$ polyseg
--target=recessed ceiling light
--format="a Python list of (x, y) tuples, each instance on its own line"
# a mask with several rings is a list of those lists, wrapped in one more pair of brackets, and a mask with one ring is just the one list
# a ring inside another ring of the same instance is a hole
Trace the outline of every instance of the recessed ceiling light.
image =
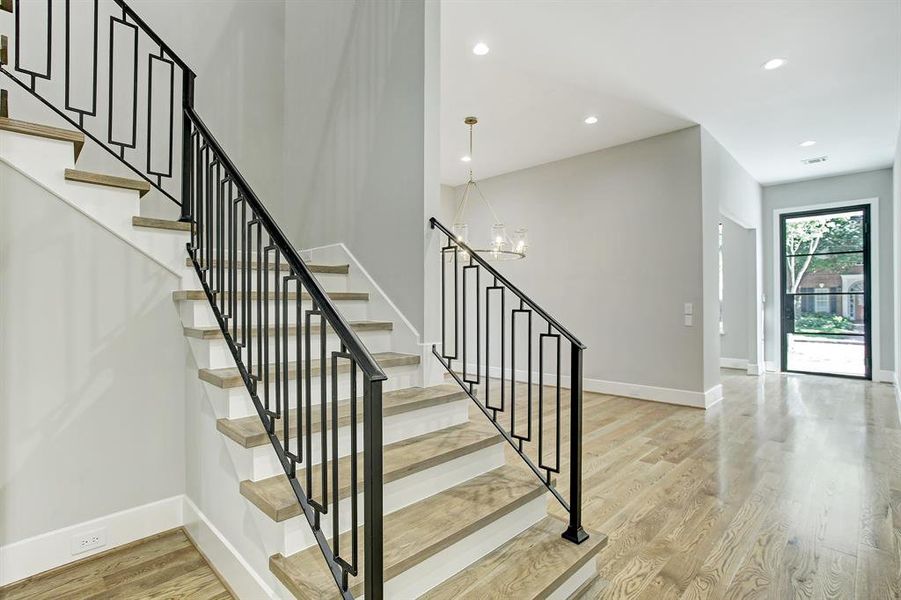
[(766, 70), (774, 70), (779, 68), (785, 65), (787, 61), (782, 58), (773, 58), (764, 63), (763, 68)]
[(478, 42), (473, 47), (472, 51), (475, 55), (482, 56), (487, 55), (490, 49), (484, 42)]
[(800, 143), (800, 147), (808, 147), (812, 146), (816, 144), (816, 141), (812, 140), (807, 140)]
[(461, 158), (462, 163), (463, 162), (467, 162), (467, 163), (471, 161), (471, 157), (468, 155), (466, 155)]
[(584, 119), (584, 123), (591, 125), (591, 124), (595, 124), (598, 122), (598, 118), (595, 116), (589, 116)]

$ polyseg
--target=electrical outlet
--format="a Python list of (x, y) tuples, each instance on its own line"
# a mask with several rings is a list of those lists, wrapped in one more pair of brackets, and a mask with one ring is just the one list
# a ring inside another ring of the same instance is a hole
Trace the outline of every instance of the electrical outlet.
[(72, 536), (71, 541), (71, 554), (75, 555), (93, 549), (102, 547), (106, 545), (106, 528), (100, 528), (84, 532)]

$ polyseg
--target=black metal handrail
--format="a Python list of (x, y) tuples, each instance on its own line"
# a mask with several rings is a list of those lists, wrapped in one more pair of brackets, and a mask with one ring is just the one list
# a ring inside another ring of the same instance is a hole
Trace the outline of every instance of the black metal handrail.
[[(38, 80), (52, 81), (52, 3), (47, 1), (47, 71), (33, 71), (21, 65), (19, 16), (22, 2), (16, 0), (16, 65), (11, 71), (0, 65), (0, 70), (181, 207), (181, 220), (192, 223), (187, 252), (250, 397), (343, 598), (352, 600), (348, 578), (360, 573), (357, 454), (359, 414), (362, 409), (364, 590), (367, 599), (383, 598), (383, 519), (382, 384), (387, 378), (379, 366), (194, 109), (194, 71), (122, 0), (112, 0), (121, 12), (119, 16), (109, 14), (109, 115), (98, 119), (97, 103), (100, 17), (98, 0), (76, 6), (93, 10), (93, 55), (90, 108), (70, 104), (70, 0), (66, 0), (65, 74), (63, 78), (64, 106), (59, 106), (37, 86)], [(134, 49), (132, 76), (126, 82), (132, 101), (129, 140), (113, 138), (114, 37), (116, 28), (128, 34)], [(154, 61), (168, 66), (169, 111), (168, 118), (168, 169), (155, 171), (150, 159)], [(346, 373), (349, 390), (350, 510), (351, 548), (342, 552), (340, 534), (347, 525), (340, 519), (339, 444), (339, 375)], [(138, 145), (138, 75), (139, 33), (155, 46), (154, 54), (146, 53), (147, 74), (146, 169), (133, 161)], [(175, 113), (181, 118), (181, 176), (172, 169), (176, 147)], [(176, 66), (181, 72), (181, 109), (174, 108)], [(106, 143), (88, 128), (89, 124), (107, 122)], [(313, 369), (319, 369), (319, 395), (314, 404)], [(319, 318), (317, 349), (312, 345), (313, 318)], [(294, 343), (289, 345), (289, 318), (295, 318)], [(313, 432), (312, 411), (319, 411), (319, 432)], [(339, 350), (327, 348), (330, 334), (338, 340)], [(358, 407), (358, 372), (362, 385), (362, 406)], [(331, 541), (324, 531), (324, 522), (331, 526)], [(23, 82), (15, 73), (29, 76)]]
[[(364, 590), (367, 598), (381, 598), (383, 589), (382, 442), (382, 384), (386, 376), (238, 170), (193, 108), (184, 108), (191, 142), (190, 201), (195, 224), (187, 250), (248, 392), (343, 597), (350, 600), (348, 577), (358, 575), (357, 441), (357, 369), (361, 370), (363, 385)], [(350, 496), (352, 545), (349, 557), (340, 550), (339, 489), (338, 361), (347, 361), (350, 391)], [(289, 315), (295, 315), (297, 330), (295, 342), (295, 434), (291, 436), (289, 336)], [(312, 317), (319, 317), (319, 403), (313, 404), (313, 347), (311, 339)], [(312, 413), (320, 410), (319, 463), (314, 463)], [(340, 339), (340, 351), (327, 351), (328, 328)], [(332, 542), (322, 530), (322, 519), (331, 513)], [(318, 497), (313, 487), (316, 466), (320, 472)], [(257, 264), (255, 289), (252, 274), (254, 260)], [(275, 275), (270, 295), (270, 271)], [(299, 478), (301, 468), (305, 473), (304, 485)], [(274, 325), (272, 341), (270, 345), (270, 324)]]
[[(429, 224), (446, 236), (447, 243), (441, 247), (441, 352), (434, 344), (431, 351), (446, 369), (569, 514), (569, 521), (563, 537), (577, 544), (589, 538), (581, 523), (582, 497), (582, 427), (583, 353), (586, 347), (558, 321), (500, 273), (448, 228), (432, 217)], [(570, 344), (569, 477), (569, 496), (567, 500), (556, 487), (552, 473), (559, 473), (561, 465), (561, 336)], [(545, 378), (544, 367), (545, 339), (554, 341), (556, 358), (555, 417), (551, 424), (555, 430), (553, 461), (546, 461), (544, 399)], [(517, 429), (516, 375), (516, 329), (517, 315), (528, 323), (526, 432)], [(526, 444), (532, 442), (532, 395), (533, 373), (532, 369), (533, 313), (545, 321), (547, 333), (539, 333), (537, 445), (534, 461)], [(469, 373), (471, 364), (467, 359), (467, 337), (473, 324), (466, 321), (470, 306), (467, 284), (470, 277), (475, 277), (475, 373)], [(500, 309), (500, 337), (494, 341), (500, 353), (500, 365), (491, 365), (490, 304), (492, 293), (498, 297)], [(505, 402), (505, 372), (506, 318), (508, 311), (511, 316), (510, 339), (510, 402)], [(500, 404), (491, 404), (489, 377), (491, 368), (498, 368), (500, 375)], [(448, 306), (447, 263), (453, 271), (452, 312), (453, 344), (448, 335), (449, 310)], [(505, 311), (505, 291), (510, 291), (519, 301), (519, 306)], [(485, 319), (482, 327), (480, 296), (484, 289)], [(490, 281), (481, 286), (481, 270), (486, 272)], [(485, 380), (481, 399), (476, 389)], [(499, 415), (509, 418), (509, 428), (504, 425)], [(460, 290), (458, 271), (462, 271), (463, 286)], [(484, 329), (484, 365), (481, 359)], [(454, 369), (454, 360), (460, 360), (460, 369)], [(459, 266), (461, 259), (469, 265)]]

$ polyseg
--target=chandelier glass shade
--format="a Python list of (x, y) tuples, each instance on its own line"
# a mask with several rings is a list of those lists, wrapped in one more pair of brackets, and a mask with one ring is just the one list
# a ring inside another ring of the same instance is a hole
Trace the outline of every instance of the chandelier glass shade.
[[(512, 236), (508, 234), (507, 227), (499, 218), (492, 205), (482, 193), (470, 167), (468, 181), (464, 187), (462, 196), (458, 204), (452, 228), (453, 233), (457, 241), (466, 245), (485, 259), (498, 261), (503, 260), (515, 260), (524, 258), (528, 249), (528, 230), (524, 227), (516, 229)], [(487, 207), (494, 221), (488, 232), (487, 243), (470, 243), (469, 232), (469, 226), (465, 219), (467, 206), (472, 196), (477, 196)], [(468, 117), (463, 121), (469, 128), (469, 158), (473, 158), (473, 127), (478, 121), (476, 117)]]

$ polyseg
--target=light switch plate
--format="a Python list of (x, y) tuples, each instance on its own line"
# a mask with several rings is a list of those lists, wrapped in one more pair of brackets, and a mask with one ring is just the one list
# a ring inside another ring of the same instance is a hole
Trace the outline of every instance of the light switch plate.
[(692, 326), (693, 324), (693, 316), (689, 314), (685, 314), (687, 315), (684, 315), (684, 322), (685, 326)]
[(693, 313), (693, 304), (691, 303), (685, 303), (684, 306), (684, 315), (692, 315)]

